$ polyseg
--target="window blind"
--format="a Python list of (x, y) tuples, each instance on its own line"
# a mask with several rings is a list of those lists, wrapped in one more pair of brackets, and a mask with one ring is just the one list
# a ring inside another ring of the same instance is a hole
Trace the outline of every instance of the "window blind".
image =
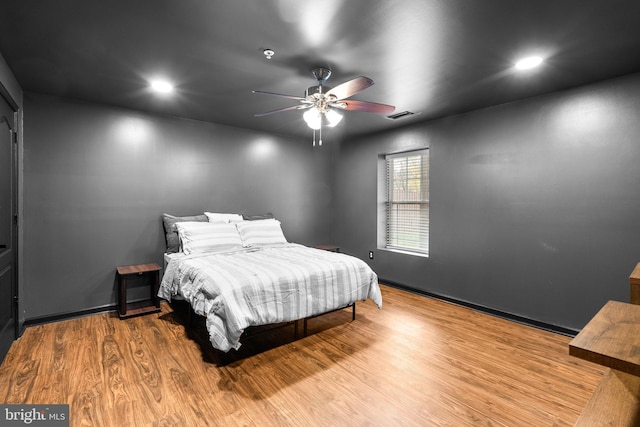
[(429, 149), (402, 153), (385, 156), (386, 166), (387, 195), (386, 210), (386, 248), (423, 253), (428, 253), (429, 249)]

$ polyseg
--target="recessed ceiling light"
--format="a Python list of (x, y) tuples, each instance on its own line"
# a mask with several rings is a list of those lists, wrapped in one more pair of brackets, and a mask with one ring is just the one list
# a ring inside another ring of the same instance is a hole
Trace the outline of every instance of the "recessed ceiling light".
[(542, 57), (538, 56), (529, 56), (531, 57), (526, 57), (516, 62), (515, 67), (517, 69), (522, 70), (526, 70), (531, 69), (537, 67), (542, 64), (543, 60)]
[(169, 82), (165, 80), (155, 79), (150, 82), (150, 87), (155, 91), (159, 93), (168, 94), (166, 93), (171, 93), (174, 89), (173, 85)]

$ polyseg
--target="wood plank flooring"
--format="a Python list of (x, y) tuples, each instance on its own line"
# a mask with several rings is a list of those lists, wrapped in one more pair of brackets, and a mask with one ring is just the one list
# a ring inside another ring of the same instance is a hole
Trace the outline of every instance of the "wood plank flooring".
[(357, 319), (352, 322), (349, 309), (309, 321), (309, 337), (293, 340), (293, 325), (265, 332), (248, 339), (238, 352), (224, 355), (212, 349), (202, 322), (186, 328), (185, 314), (163, 302), (161, 313), (120, 320), (115, 312), (27, 328), (22, 337), (14, 343), (0, 369), (0, 403), (69, 403), (71, 426), (327, 426), (478, 426), (540, 426), (573, 425), (604, 373), (604, 368), (567, 355), (570, 338), (480, 313), (467, 308), (382, 286), (384, 304), (382, 311), (369, 301), (358, 304)]

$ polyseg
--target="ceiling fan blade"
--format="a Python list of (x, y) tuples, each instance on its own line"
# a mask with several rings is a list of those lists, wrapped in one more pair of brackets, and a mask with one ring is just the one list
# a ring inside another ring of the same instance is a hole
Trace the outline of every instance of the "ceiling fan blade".
[(306, 98), (297, 96), (283, 94), (268, 92), (262, 91), (258, 91), (254, 90), (253, 93), (258, 94), (268, 95), (282, 97), (297, 100), (303, 100)]
[(395, 106), (373, 102), (353, 100), (342, 100), (330, 105), (335, 107), (350, 111), (357, 111), (378, 113), (385, 114), (391, 114), (395, 110)]
[(326, 94), (333, 97), (337, 100), (341, 100), (350, 97), (355, 94), (373, 85), (374, 81), (370, 78), (363, 76), (358, 77), (343, 83), (331, 89)]
[(262, 113), (255, 114), (254, 116), (257, 117), (261, 117), (272, 114), (277, 113), (294, 110), (306, 109), (311, 107), (313, 105), (309, 104), (302, 104), (300, 105), (292, 106), (266, 112)]

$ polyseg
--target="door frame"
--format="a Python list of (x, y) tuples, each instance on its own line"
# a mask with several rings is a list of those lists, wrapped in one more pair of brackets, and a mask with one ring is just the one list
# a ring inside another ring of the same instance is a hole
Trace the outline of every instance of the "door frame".
[[(12, 163), (11, 214), (13, 218), (12, 225), (12, 232), (13, 270), (12, 302), (13, 318), (13, 336), (14, 340), (20, 336), (21, 330), (20, 326), (19, 303), (19, 256), (20, 252), (19, 247), (19, 212), (20, 172), (19, 151), (21, 131), (20, 120), (20, 107), (10, 94), (4, 85), (0, 81), (0, 101), (4, 102), (9, 106), (13, 113), (11, 126), (11, 161)], [(4, 357), (4, 355), (0, 355), (0, 362)]]

